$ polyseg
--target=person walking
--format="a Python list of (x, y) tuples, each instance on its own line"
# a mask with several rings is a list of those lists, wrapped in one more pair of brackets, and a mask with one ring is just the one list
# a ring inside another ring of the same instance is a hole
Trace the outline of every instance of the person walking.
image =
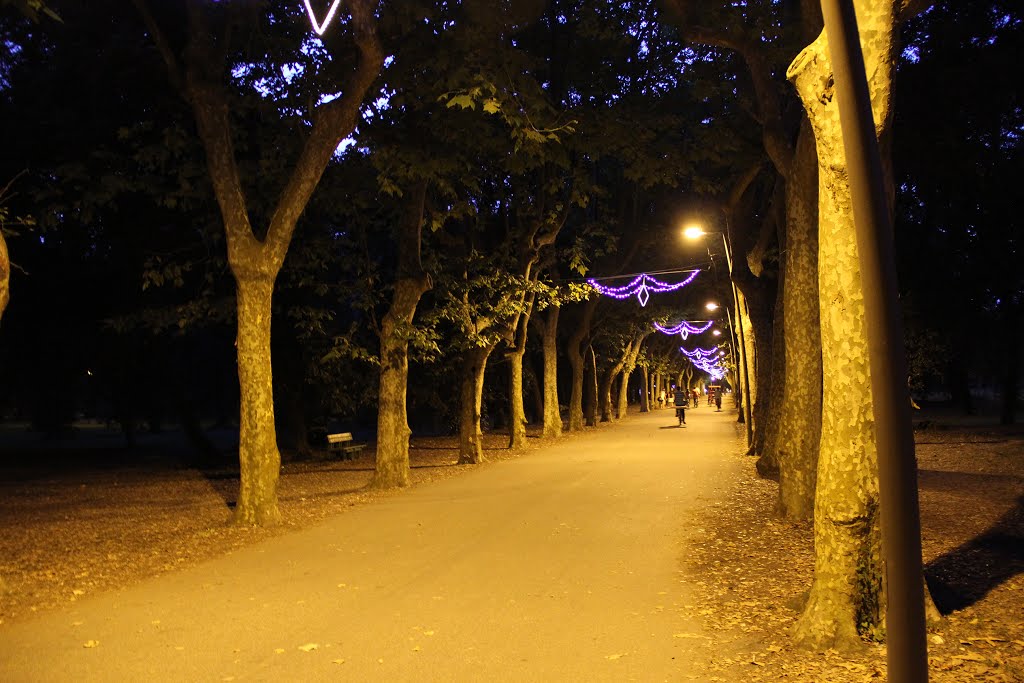
[(664, 407), (666, 403), (666, 392), (662, 388), (658, 396), (658, 404), (659, 408)]
[(721, 411), (722, 401), (722, 390), (719, 386), (715, 393), (715, 399), (716, 411)]

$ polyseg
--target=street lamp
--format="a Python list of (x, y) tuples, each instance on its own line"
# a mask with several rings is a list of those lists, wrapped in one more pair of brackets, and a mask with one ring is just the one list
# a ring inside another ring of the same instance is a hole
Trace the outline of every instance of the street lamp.
[[(737, 314), (736, 320), (739, 332), (739, 344), (733, 339), (733, 345), (737, 350), (740, 367), (737, 374), (742, 374), (743, 396), (743, 416), (746, 429), (747, 442), (748, 448), (753, 443), (752, 420), (752, 407), (750, 403), (750, 389), (748, 363), (745, 342), (745, 335), (739, 303), (739, 295), (733, 277), (731, 250), (726, 233), (722, 231), (706, 231), (701, 225), (693, 224), (684, 228), (682, 233), (685, 238), (691, 240), (696, 240), (711, 234), (718, 234), (722, 237), (728, 270), (733, 301), (733, 309)], [(708, 310), (716, 310), (718, 306), (712, 308), (710, 302), (707, 306)], [(729, 316), (730, 332), (733, 328), (731, 316)], [(727, 307), (727, 316), (729, 312)]]

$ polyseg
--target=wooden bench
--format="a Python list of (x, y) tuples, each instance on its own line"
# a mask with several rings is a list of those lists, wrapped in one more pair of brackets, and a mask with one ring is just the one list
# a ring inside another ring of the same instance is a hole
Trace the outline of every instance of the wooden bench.
[(336, 433), (327, 435), (328, 450), (333, 453), (340, 452), (343, 459), (351, 459), (357, 453), (364, 448), (366, 444), (358, 444), (353, 442), (353, 435), (350, 433)]

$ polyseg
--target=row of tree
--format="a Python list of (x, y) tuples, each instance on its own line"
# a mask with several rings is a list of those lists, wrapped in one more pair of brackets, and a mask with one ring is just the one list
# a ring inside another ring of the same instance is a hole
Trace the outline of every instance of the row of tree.
[[(666, 376), (687, 387), (697, 378), (650, 322), (702, 317), (703, 295), (729, 299), (727, 273), (677, 242), (681, 219), (699, 215), (728, 233), (738, 303), (735, 380), (749, 397), (750, 450), (763, 472), (778, 472), (780, 515), (815, 521), (816, 574), (797, 637), (820, 648), (881, 630), (884, 611), (869, 379), (854, 235), (829, 60), (816, 1), (763, 4), (664, 2), (391, 3), (351, 0), (320, 40), (312, 35), (303, 7), (269, 3), (134, 2), (134, 12), (47, 2), (63, 24), (38, 24), (5, 16), (2, 78), (5, 130), (26, 132), (6, 140), (8, 177), (29, 168), (9, 212), (36, 216), (38, 227), (17, 232), (15, 260), (51, 297), (14, 299), (4, 327), (50, 329), (45, 365), (22, 369), (28, 379), (51, 372), (78, 377), (101, 357), (117, 413), (137, 412), (140, 373), (170, 392), (177, 416), (198, 435), (195, 395), (178, 374), (204, 361), (218, 411), (238, 400), (241, 484), (235, 518), (248, 525), (276, 522), (281, 437), (307, 449), (308, 421), (361, 413), (376, 421), (376, 486), (408, 483), (410, 415), (449, 414), (460, 435), (460, 462), (480, 462), (488, 396), (501, 395), (512, 447), (525, 439), (524, 375), (538, 396), (534, 413), (549, 438), (569, 430), (622, 416), (633, 385), (643, 405)], [(942, 67), (937, 32), (956, 17), (962, 47), (995, 63), (1019, 41), (1020, 17), (995, 1), (980, 8), (865, 0), (857, 2), (880, 137), (891, 148), (892, 90), (901, 29), (911, 47), (903, 53), (908, 74)], [(912, 135), (899, 176), (900, 233), (915, 234), (936, 253), (951, 243), (980, 248), (995, 205), (978, 216), (940, 187), (946, 177)], [(601, 302), (581, 277), (710, 265), (687, 295), (645, 308)], [(1019, 158), (1020, 108), (1002, 101), (974, 163), (993, 175)], [(1008, 266), (982, 287), (963, 288), (1018, 331), (1022, 285)], [(973, 275), (1017, 248), (1009, 221), (1003, 245), (963, 260)], [(905, 268), (917, 296), (928, 298), (927, 263)], [(71, 352), (67, 340), (99, 318), (108, 326)], [(60, 423), (75, 405), (50, 406), (65, 391), (36, 397)], [(493, 388), (496, 353), (508, 380), (505, 390)], [(223, 391), (224, 378), (237, 364), (238, 394)], [(94, 286), (66, 288), (69, 272)], [(25, 353), (39, 341), (14, 332)], [(164, 361), (142, 359), (157, 346)], [(59, 311), (38, 306), (62, 298)], [(1010, 336), (1008, 357), (1020, 358)]]

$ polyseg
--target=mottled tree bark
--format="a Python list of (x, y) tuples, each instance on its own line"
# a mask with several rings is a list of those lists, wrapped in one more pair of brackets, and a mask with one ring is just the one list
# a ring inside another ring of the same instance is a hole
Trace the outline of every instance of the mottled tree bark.
[(817, 157), (811, 124), (805, 118), (798, 137), (793, 163), (786, 186), (787, 199), (786, 244), (782, 293), (785, 322), (784, 349), (786, 377), (781, 406), (777, 447), (779, 470), (778, 514), (787, 519), (810, 519), (813, 511), (821, 422), (822, 370), (818, 285), (817, 178)]
[(271, 329), (271, 306), (274, 278), (270, 276), (243, 277), (236, 273), (237, 320), (237, 360), (240, 389), (240, 429), (239, 436), (240, 488), (235, 510), (235, 519), (238, 523), (254, 525), (270, 525), (280, 522), (280, 514), (277, 503), (277, 487), (280, 469), (280, 455), (277, 444), (273, 397), (271, 357), (269, 353)]
[(550, 306), (544, 319), (543, 352), (544, 365), (543, 378), (543, 437), (548, 438), (555, 438), (562, 435), (562, 423), (558, 396), (557, 373), (557, 334), (560, 308), (557, 303)]
[(421, 231), (427, 183), (421, 182), (408, 194), (405, 214), (400, 227), (398, 245), (398, 271), (390, 308), (382, 318), (380, 333), (380, 366), (378, 396), (377, 438), (374, 476), (370, 485), (377, 488), (405, 487), (409, 482), (409, 439), (411, 435), (407, 414), (408, 362), (409, 329), (421, 297), (431, 286), (430, 278), (422, 270), (420, 255)]
[(466, 352), (463, 363), (460, 397), (460, 435), (458, 464), (478, 464), (484, 461), (482, 445), (481, 411), (485, 369), (488, 358), (495, 347), (491, 346), (474, 349)]
[[(819, 293), (823, 374), (822, 425), (814, 515), (815, 575), (806, 606), (795, 627), (796, 638), (802, 644), (816, 649), (856, 647), (859, 632), (880, 635), (884, 613), (883, 576), (878, 509), (877, 465), (861, 277), (841, 129), (826, 38), (824, 32), (794, 60), (787, 75), (795, 84), (814, 131), (818, 159)], [(891, 79), (896, 5), (892, 0), (859, 0), (855, 3), (876, 124), (881, 132), (890, 120)]]

